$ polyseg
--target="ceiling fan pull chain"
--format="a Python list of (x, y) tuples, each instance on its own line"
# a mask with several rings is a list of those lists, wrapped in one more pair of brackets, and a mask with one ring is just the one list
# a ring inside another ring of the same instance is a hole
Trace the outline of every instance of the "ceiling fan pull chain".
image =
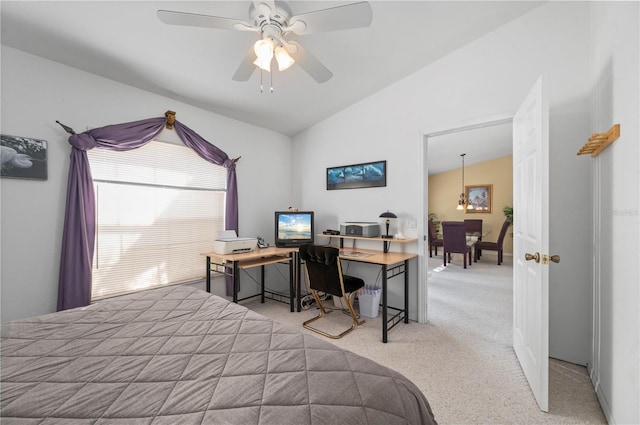
[(273, 72), (270, 72), (270, 93), (272, 94), (274, 92), (273, 85)]
[(264, 87), (263, 84), (263, 71), (264, 70), (260, 69), (260, 90), (262, 94), (263, 92)]

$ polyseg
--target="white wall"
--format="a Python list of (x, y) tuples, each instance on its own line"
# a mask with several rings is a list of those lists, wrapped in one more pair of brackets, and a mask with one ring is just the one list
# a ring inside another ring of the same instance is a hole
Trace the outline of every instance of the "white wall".
[[(589, 133), (587, 90), (587, 53), (588, 11), (586, 3), (556, 2), (546, 4), (424, 69), (294, 137), (294, 174), (302, 177), (294, 189), (301, 206), (318, 212), (319, 227), (335, 227), (339, 221), (350, 219), (371, 220), (387, 208), (403, 217), (421, 217), (420, 192), (422, 134), (425, 130), (515, 111), (539, 75), (543, 74), (550, 98), (550, 245), (554, 253), (562, 256), (562, 262), (550, 268), (550, 354), (583, 365), (588, 362), (591, 337), (591, 305), (589, 247), (589, 211), (588, 162), (576, 157), (576, 153)], [(324, 187), (324, 167), (386, 158), (388, 165), (388, 183), (386, 188), (339, 191), (326, 191)], [(408, 229), (402, 220), (404, 235), (417, 236), (425, 233), (420, 222), (418, 229)], [(417, 288), (413, 282), (411, 289), (411, 311), (416, 312)]]
[[(160, 115), (169, 108), (178, 112), (178, 118), (232, 156), (243, 155), (238, 167), (241, 236), (261, 234), (272, 242), (272, 211), (292, 205), (316, 211), (318, 230), (349, 220), (374, 221), (387, 208), (399, 214), (401, 230), (408, 236), (422, 236), (423, 228), (407, 228), (407, 219), (420, 217), (421, 142), (426, 129), (514, 111), (539, 74), (544, 74), (550, 96), (551, 116), (551, 246), (563, 261), (551, 267), (551, 355), (581, 364), (590, 363), (595, 386), (610, 423), (640, 423), (640, 327), (638, 269), (640, 159), (638, 33), (640, 14), (638, 2), (551, 2), (295, 137), (292, 154), (289, 138), (7, 48), (2, 46), (2, 133), (49, 140), (49, 179), (45, 182), (1, 179), (0, 183), (1, 223), (1, 293), (2, 321), (54, 311), (56, 302), (58, 266), (69, 151), (65, 133), (54, 123), (57, 119), (79, 130)], [(325, 191), (325, 167), (381, 159), (388, 160), (389, 174), (387, 188)], [(595, 160), (574, 155), (591, 133), (605, 131), (614, 123), (622, 124), (622, 137)], [(411, 287), (412, 311), (416, 312), (415, 285)], [(265, 163), (271, 163), (268, 180), (263, 173)]]
[(640, 180), (640, 128), (640, 54), (638, 45), (640, 37), (640, 2), (592, 2), (590, 6), (590, 47), (591, 133), (605, 132), (614, 124), (621, 124), (621, 137), (594, 159), (584, 158), (592, 165), (594, 198), (593, 209), (594, 233), (594, 337), (592, 367), (592, 378), (609, 424), (640, 424), (640, 300), (639, 277), (640, 228), (639, 224), (640, 198), (639, 194)]
[[(52, 312), (56, 309), (60, 252), (70, 148), (66, 133), (55, 123), (56, 119), (80, 132), (107, 125), (161, 116), (169, 109), (177, 112), (177, 119), (223, 150), (232, 158), (243, 156), (237, 165), (240, 236), (262, 236), (273, 243), (273, 211), (291, 206), (291, 139), (286, 136), (224, 117), (163, 97), (152, 94), (10, 48), (2, 46), (1, 82), (2, 94), (1, 105), (2, 133), (48, 140), (48, 181), (34, 181), (3, 178), (0, 182), (1, 202), (1, 322)], [(214, 284), (214, 292), (224, 295), (222, 279)], [(248, 281), (243, 287), (243, 296), (257, 288)], [(269, 164), (269, 179), (264, 178), (265, 164)]]

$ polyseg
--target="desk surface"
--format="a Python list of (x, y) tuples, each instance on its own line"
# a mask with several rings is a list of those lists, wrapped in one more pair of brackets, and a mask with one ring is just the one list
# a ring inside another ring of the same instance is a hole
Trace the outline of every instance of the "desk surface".
[[(361, 249), (350, 249), (346, 248), (340, 250), (340, 258), (346, 260), (367, 263), (385, 265), (390, 265), (402, 262), (417, 257), (417, 253), (391, 252), (385, 253), (379, 250)], [(355, 255), (347, 255), (351, 252), (355, 253)]]
[(298, 248), (288, 248), (269, 247), (265, 248), (257, 248), (252, 251), (239, 253), (223, 254), (219, 254), (214, 252), (202, 253), (204, 256), (217, 258), (228, 261), (241, 261), (274, 256), (285, 256), (293, 252), (297, 252)]

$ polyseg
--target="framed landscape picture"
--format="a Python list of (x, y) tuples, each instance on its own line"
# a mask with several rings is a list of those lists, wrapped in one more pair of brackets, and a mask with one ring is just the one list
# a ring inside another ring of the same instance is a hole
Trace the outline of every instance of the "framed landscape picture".
[(473, 185), (465, 186), (465, 195), (469, 204), (473, 206), (473, 209), (465, 209), (466, 213), (492, 213), (492, 184), (486, 185)]
[(47, 141), (24, 137), (5, 135), (0, 135), (1, 163), (1, 177), (44, 180), (47, 180)]
[(327, 168), (326, 175), (326, 184), (327, 190), (346, 189), (360, 188), (379, 187), (386, 186), (386, 161), (379, 161), (375, 162), (363, 163), (336, 167)]

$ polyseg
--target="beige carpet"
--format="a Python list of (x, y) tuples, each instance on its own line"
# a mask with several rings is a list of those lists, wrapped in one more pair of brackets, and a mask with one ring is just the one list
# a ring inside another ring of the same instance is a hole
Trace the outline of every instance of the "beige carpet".
[[(381, 343), (381, 318), (364, 318), (367, 322), (340, 340), (329, 340), (337, 345), (374, 360), (411, 378), (426, 395), (440, 424), (602, 424), (606, 423), (585, 367), (550, 359), (549, 413), (540, 412), (511, 346), (512, 303), (511, 256), (500, 267), (495, 264), (495, 253), (486, 252), (481, 262), (464, 271), (460, 258), (454, 257), (454, 262), (443, 269), (441, 255), (430, 260), (429, 324), (400, 323), (389, 332), (389, 343)], [(273, 301), (262, 304), (257, 300), (244, 304), (249, 308), (302, 331), (302, 322), (316, 314), (316, 309), (304, 310), (300, 313), (290, 313), (288, 305)], [(348, 326), (351, 319), (338, 310), (328, 316), (324, 324), (330, 331), (337, 324)]]

